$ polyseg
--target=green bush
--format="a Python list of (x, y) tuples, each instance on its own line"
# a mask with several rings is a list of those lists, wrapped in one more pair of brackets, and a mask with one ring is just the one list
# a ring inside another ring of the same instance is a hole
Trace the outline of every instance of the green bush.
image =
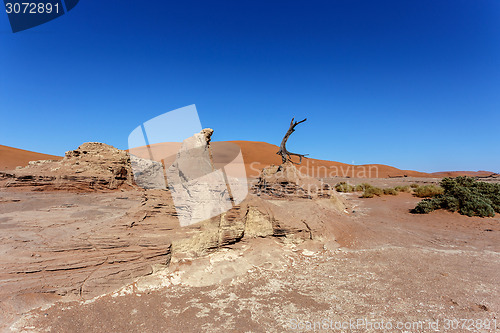
[(416, 184), (412, 184), (409, 186), (413, 189), (415, 189), (419, 187), (421, 185)]
[(424, 185), (418, 187), (414, 189), (414, 195), (418, 197), (426, 198), (433, 197), (437, 195), (441, 194), (445, 191), (442, 187), (434, 185)]
[(340, 182), (334, 186), (337, 192), (342, 192), (346, 193), (353, 192), (354, 190), (354, 186), (349, 184), (345, 182)]
[(411, 192), (411, 187), (407, 185), (405, 186), (396, 186), (394, 189), (398, 192)]
[(444, 178), (440, 184), (444, 192), (429, 199), (422, 200), (411, 212), (421, 214), (428, 213), (437, 209), (446, 209), (454, 212), (458, 211), (460, 214), (470, 216), (491, 217), (500, 212), (500, 184), (480, 182), (471, 177), (462, 176), (454, 178)]
[(385, 195), (397, 195), (398, 193), (398, 191), (396, 189), (392, 188), (386, 188), (382, 190)]
[(431, 212), (437, 209), (441, 208), (440, 201), (435, 198), (431, 199), (427, 198), (421, 201), (411, 212), (415, 214), (426, 214)]

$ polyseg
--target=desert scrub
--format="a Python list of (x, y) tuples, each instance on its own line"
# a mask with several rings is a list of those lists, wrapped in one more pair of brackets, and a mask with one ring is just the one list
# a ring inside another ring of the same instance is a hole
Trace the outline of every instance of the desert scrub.
[(366, 183), (364, 183), (360, 184), (356, 185), (356, 186), (354, 190), (356, 192), (364, 192), (366, 188), (374, 187), (370, 184)]
[(389, 195), (397, 195), (398, 191), (394, 188), (386, 188), (382, 189), (366, 183), (365, 183), (358, 185), (355, 187), (355, 191), (364, 191), (360, 198), (373, 198), (374, 196)]
[(458, 212), (463, 215), (472, 216), (491, 217), (500, 212), (500, 184), (480, 182), (471, 177), (462, 176), (454, 178), (444, 178), (440, 184), (444, 192), (432, 198), (424, 199), (411, 211), (412, 213), (425, 214), (437, 209), (446, 209), (453, 212)]
[(364, 198), (372, 198), (375, 196), (380, 196), (385, 193), (384, 192), (381, 188), (378, 188), (370, 185), (369, 187), (365, 187), (364, 191), (361, 197)]
[(424, 185), (418, 187), (414, 189), (414, 195), (418, 197), (425, 198), (429, 198), (443, 193), (444, 191), (445, 190), (441, 187), (436, 185)]
[(394, 189), (398, 192), (409, 192), (407, 193), (411, 192), (411, 187), (408, 185), (404, 186), (396, 186)]
[(420, 185), (413, 183), (415, 184), (411, 184), (410, 187), (413, 189), (415, 189), (419, 187)]
[(398, 191), (394, 188), (386, 188), (382, 190), (385, 195), (397, 195), (398, 193)]
[(348, 193), (353, 192), (355, 188), (354, 186), (345, 182), (340, 182), (334, 186), (337, 192), (341, 192)]

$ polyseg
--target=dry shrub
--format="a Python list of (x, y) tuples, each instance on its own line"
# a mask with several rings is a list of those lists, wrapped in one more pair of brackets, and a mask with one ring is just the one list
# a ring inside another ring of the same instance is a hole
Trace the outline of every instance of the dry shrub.
[(372, 198), (375, 196), (380, 196), (385, 193), (384, 192), (381, 188), (378, 188), (370, 185), (369, 187), (365, 187), (364, 191), (361, 197), (364, 198)]
[(394, 189), (398, 192), (407, 192), (407, 193), (411, 192), (411, 187), (408, 185), (404, 186), (396, 186)]
[(425, 198), (430, 198), (443, 193), (444, 191), (445, 190), (441, 187), (436, 185), (431, 184), (433, 185), (426, 185), (420, 186), (414, 189), (414, 195), (418, 197)]
[(337, 192), (341, 192), (348, 193), (353, 192), (355, 188), (354, 187), (354, 186), (345, 182), (340, 182), (334, 186)]
[(397, 195), (398, 193), (398, 191), (394, 188), (386, 188), (382, 190), (385, 195)]

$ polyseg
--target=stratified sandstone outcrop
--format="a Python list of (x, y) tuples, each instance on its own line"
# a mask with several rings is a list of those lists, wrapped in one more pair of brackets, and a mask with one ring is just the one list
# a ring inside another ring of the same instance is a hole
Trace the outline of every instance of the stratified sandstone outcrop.
[(164, 173), (164, 169), (162, 163), (148, 159), (144, 159), (136, 156), (130, 153), (130, 161), (134, 174), (135, 184), (140, 187), (146, 189), (166, 189), (166, 183)]
[(263, 169), (257, 182), (252, 188), (252, 192), (258, 195), (267, 195), (271, 197), (286, 198), (305, 198), (309, 199), (318, 198), (328, 198), (335, 195), (335, 191), (329, 185), (307, 175), (301, 173), (292, 162), (287, 162), (278, 166), (273, 165)]
[(30, 293), (49, 293), (59, 295), (73, 295), (86, 299), (111, 291), (142, 276), (151, 274), (156, 266), (168, 266), (172, 256), (180, 258), (202, 256), (239, 241), (260, 237), (271, 237), (296, 242), (312, 239), (322, 240), (332, 236), (333, 232), (328, 225), (329, 219), (341, 214), (329, 199), (291, 201), (287, 200), (270, 202), (251, 196), (228, 211), (205, 221), (185, 227), (180, 226), (175, 207), (168, 191), (162, 190), (133, 191), (106, 193), (70, 193), (8, 192), (3, 189), (0, 216), (3, 230), (0, 249), (4, 254), (0, 260), (0, 300), (11, 295)]
[[(69, 193), (9, 192), (2, 191), (2, 197), (7, 199), (0, 204), (0, 218), (3, 222), (4, 231), (0, 237), (0, 251), (5, 254), (0, 260), (0, 299), (14, 294), (33, 293), (51, 293), (59, 295), (76, 295), (86, 299), (117, 288), (139, 276), (150, 274), (155, 264), (168, 265), (171, 254), (171, 240), (163, 234), (166, 226), (144, 223), (131, 229), (131, 224), (145, 219), (144, 211), (140, 207), (144, 207), (146, 198), (135, 192), (96, 193), (88, 194)], [(152, 211), (154, 207), (148, 207), (148, 212)]]
[[(210, 144), (211, 137), (213, 133), (213, 129), (205, 129), (184, 140), (174, 162), (166, 171), (166, 176), (169, 188), (177, 210), (180, 224), (184, 226), (197, 223), (226, 212), (240, 203), (247, 195), (248, 191), (243, 162), (239, 166), (245, 178), (238, 179), (227, 173), (225, 164), (216, 169)], [(227, 161), (233, 169), (239, 167), (232, 161)]]
[[(271, 237), (284, 242), (302, 242), (306, 240), (333, 240), (335, 230), (329, 221), (344, 213), (345, 205), (336, 195), (326, 195), (321, 183), (314, 179), (300, 175), (292, 164), (281, 166), (287, 173), (279, 174), (277, 168), (265, 170), (259, 182), (257, 195), (247, 195), (246, 182), (221, 171), (217, 174), (209, 148), (211, 130), (204, 130), (185, 141), (175, 161), (163, 179), (163, 166), (160, 162), (142, 159), (102, 143), (85, 143), (75, 150), (67, 153), (62, 161), (34, 161), (27, 167), (3, 175), (3, 189), (0, 185), (0, 219), (2, 230), (0, 243), (0, 310), (5, 309), (17, 295), (40, 294), (63, 295), (85, 299), (110, 292), (158, 269), (167, 267), (172, 259), (203, 256), (234, 243), (262, 237)], [(11, 187), (23, 187), (37, 192), (11, 191)], [(208, 182), (202, 182), (204, 176), (213, 174), (217, 178)], [(133, 171), (139, 171), (145, 176), (134, 181)], [(182, 223), (182, 218), (193, 219), (198, 223)], [(226, 206), (217, 206), (221, 200), (230, 204)], [(228, 162), (234, 161), (233, 154), (229, 154)], [(169, 190), (164, 183), (165, 179), (169, 179)], [(311, 191), (314, 185), (318, 190), (314, 195)], [(214, 199), (218, 210), (213, 212)], [(224, 169), (225, 162), (216, 167)], [(245, 189), (237, 188), (244, 183)]]
[(4, 187), (36, 187), (40, 190), (71, 190), (80, 191), (113, 190), (120, 188), (129, 188), (133, 186), (133, 175), (130, 163), (130, 157), (128, 153), (103, 143), (89, 142), (83, 144), (75, 150), (66, 152), (65, 157), (60, 161), (43, 160), (30, 162), (28, 166), (9, 172), (0, 173), (0, 179), (4, 179)]
[(281, 216), (276, 220), (281, 222), (282, 235), (295, 235), (303, 231), (305, 226), (311, 239), (325, 240), (334, 236), (326, 221), (331, 218), (335, 218), (335, 214), (342, 214), (348, 211), (348, 206), (345, 200), (329, 185), (302, 173), (290, 161), (277, 166), (272, 165), (263, 169), (260, 176), (252, 187), (250, 192), (259, 198), (261, 203), (256, 206), (268, 205), (268, 212), (272, 212), (273, 216)]

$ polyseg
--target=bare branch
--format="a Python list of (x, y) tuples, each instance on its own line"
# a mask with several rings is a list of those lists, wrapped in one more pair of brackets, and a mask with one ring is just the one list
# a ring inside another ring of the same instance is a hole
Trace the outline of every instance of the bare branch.
[[(294, 121), (293, 117), (290, 124), (290, 126), (283, 139), (281, 143), (279, 151), (276, 153), (282, 157), (282, 163), (286, 163), (288, 161), (295, 164), (300, 164), (302, 162), (302, 158), (308, 154), (302, 154), (292, 153), (286, 150), (286, 143), (291, 134), (295, 131), (295, 127), (299, 124), (306, 121), (308, 119), (306, 118), (300, 121)], [(292, 161), (291, 156), (298, 156), (300, 160), (299, 163), (296, 163)]]

